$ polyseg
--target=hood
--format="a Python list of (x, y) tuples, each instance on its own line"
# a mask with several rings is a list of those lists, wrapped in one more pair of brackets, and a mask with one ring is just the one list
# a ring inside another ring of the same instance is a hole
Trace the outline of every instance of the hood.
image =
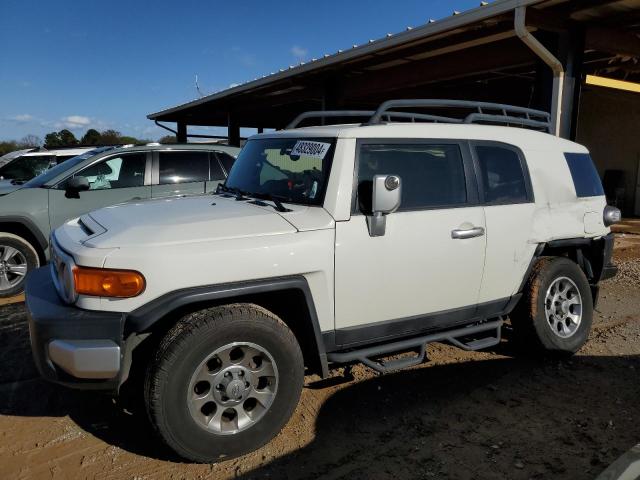
[(0, 180), (0, 196), (5, 195), (22, 188), (24, 184), (13, 184), (11, 180)]
[(214, 195), (173, 197), (116, 205), (91, 212), (85, 222), (86, 215), (80, 218), (87, 226), (96, 223), (104, 228), (104, 232), (93, 232), (83, 243), (88, 246), (108, 248), (145, 245), (152, 246), (180, 243), (190, 243), (279, 234), (295, 233), (297, 229), (280, 215), (270, 206), (259, 206), (246, 202)]

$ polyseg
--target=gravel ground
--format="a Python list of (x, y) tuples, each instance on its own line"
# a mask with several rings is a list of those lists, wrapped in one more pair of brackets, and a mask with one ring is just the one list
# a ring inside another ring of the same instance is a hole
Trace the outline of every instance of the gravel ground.
[(617, 243), (616, 256), (621, 275), (604, 283), (590, 341), (571, 361), (521, 358), (510, 349), (508, 338), (497, 348), (483, 352), (464, 352), (443, 344), (429, 347), (430, 363), (381, 377), (361, 366), (354, 368), (353, 381), (321, 388), (309, 377), (299, 407), (283, 432), (269, 445), (245, 457), (210, 466), (182, 463), (154, 439), (143, 414), (122, 412), (107, 396), (58, 388), (38, 379), (30, 355), (24, 311), (22, 304), (0, 307), (0, 338), (0, 470), (3, 478), (105, 478), (266, 478), (393, 479), (398, 478), (505, 479), (591, 479), (640, 439), (638, 400), (640, 396), (640, 242), (629, 235)]

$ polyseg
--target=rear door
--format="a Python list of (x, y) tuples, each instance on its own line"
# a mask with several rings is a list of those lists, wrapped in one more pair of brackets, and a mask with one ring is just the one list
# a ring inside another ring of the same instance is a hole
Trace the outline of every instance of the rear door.
[(206, 151), (180, 150), (154, 152), (154, 159), (152, 181), (152, 194), (154, 198), (178, 195), (201, 194), (205, 192), (205, 183), (210, 179), (210, 153)]
[(49, 217), (52, 230), (68, 220), (93, 210), (114, 204), (145, 199), (150, 197), (151, 191), (149, 170), (151, 161), (147, 152), (131, 152), (118, 154), (103, 158), (75, 172), (73, 176), (84, 176), (89, 180), (90, 190), (79, 194), (80, 198), (66, 198), (65, 193), (66, 180), (62, 182), (55, 187), (49, 190)]
[(519, 288), (524, 274), (530, 263), (537, 245), (534, 241), (533, 229), (535, 208), (533, 191), (525, 157), (522, 151), (514, 146), (496, 142), (471, 142), (471, 149), (478, 175), (480, 199), (484, 207), (487, 232), (487, 245), (484, 275), (478, 302), (498, 311)]

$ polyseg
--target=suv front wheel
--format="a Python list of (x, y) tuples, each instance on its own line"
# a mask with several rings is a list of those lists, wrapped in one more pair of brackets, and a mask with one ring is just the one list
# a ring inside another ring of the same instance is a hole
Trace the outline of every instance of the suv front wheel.
[(238, 456), (256, 449), (275, 437), (287, 422), (297, 405), (303, 384), (304, 372), (303, 357), (297, 341), (290, 329), (277, 317), (267, 310), (252, 304), (236, 304), (205, 309), (185, 316), (163, 338), (148, 368), (145, 383), (145, 398), (150, 420), (167, 445), (180, 455), (193, 461), (209, 463)]
[(21, 237), (10, 233), (0, 232), (0, 298), (4, 298), (14, 296), (23, 293), (26, 274), (39, 266), (39, 258), (37, 253), (31, 244)]
[(576, 263), (566, 257), (542, 257), (535, 265), (525, 287), (522, 300), (511, 316), (514, 332), (523, 346), (536, 348), (559, 354), (572, 354), (578, 351), (588, 339), (593, 317), (593, 306), (590, 286), (584, 273)]

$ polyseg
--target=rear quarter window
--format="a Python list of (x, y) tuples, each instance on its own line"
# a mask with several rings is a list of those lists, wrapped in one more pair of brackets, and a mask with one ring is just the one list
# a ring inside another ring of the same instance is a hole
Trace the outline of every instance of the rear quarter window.
[(581, 153), (564, 153), (572, 177), (577, 197), (586, 197), (603, 196), (604, 194), (602, 183), (594, 164), (589, 154)]

